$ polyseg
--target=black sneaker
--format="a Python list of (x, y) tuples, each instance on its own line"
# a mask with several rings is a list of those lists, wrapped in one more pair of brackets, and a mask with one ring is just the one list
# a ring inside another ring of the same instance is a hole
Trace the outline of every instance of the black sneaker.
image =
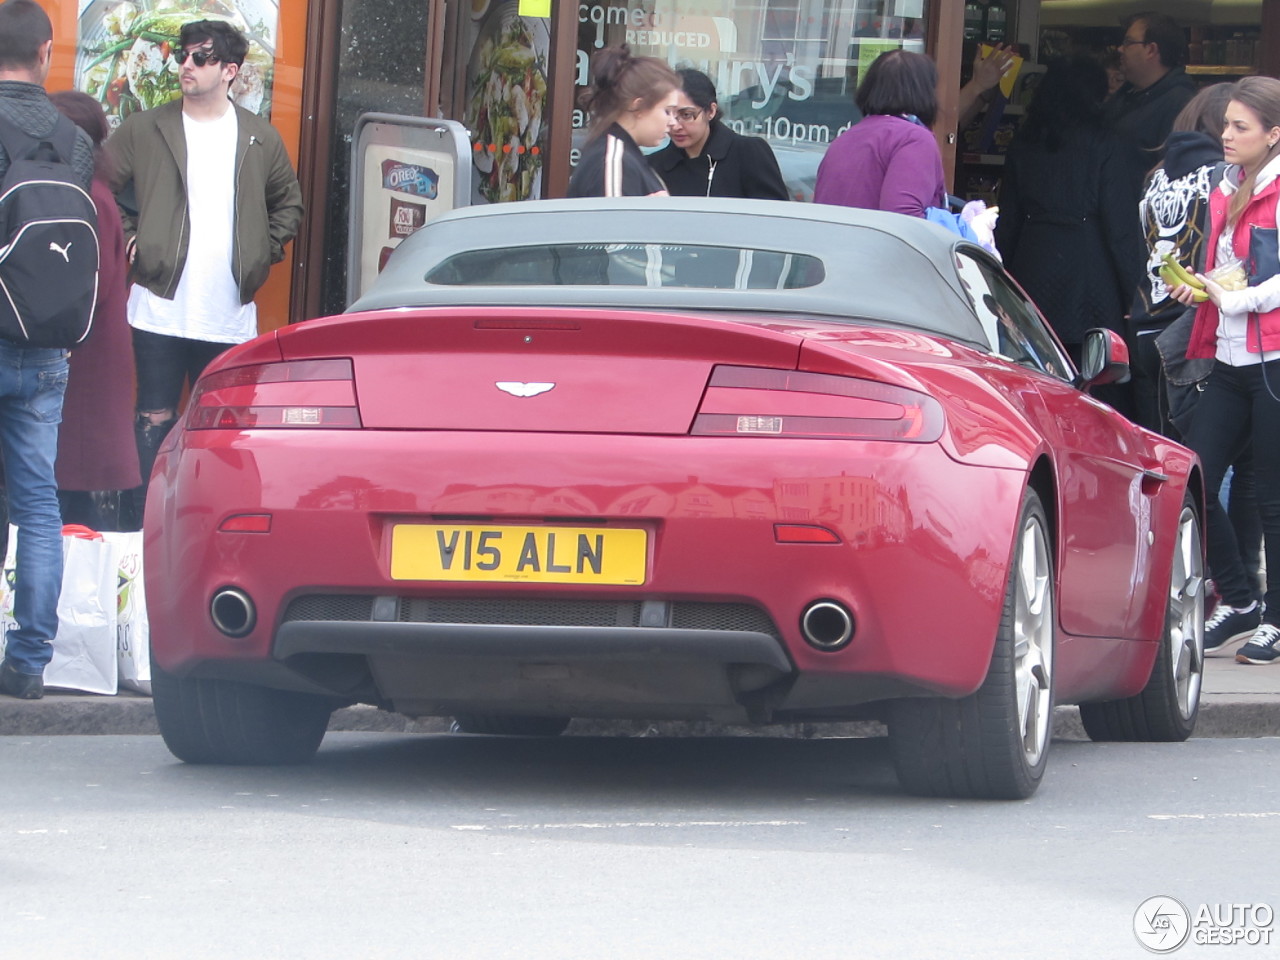
[(1250, 641), (1240, 648), (1235, 658), (1238, 663), (1264, 665), (1277, 662), (1280, 658), (1280, 627), (1271, 624), (1263, 623), (1255, 632)]
[(1236, 641), (1249, 636), (1259, 627), (1261, 620), (1261, 612), (1259, 604), (1255, 601), (1249, 607), (1240, 609), (1234, 608), (1224, 603), (1219, 603), (1212, 615), (1206, 620), (1204, 630), (1204, 653), (1213, 652)]
[(16, 698), (26, 700), (34, 700), (41, 699), (44, 694), (43, 675), (29, 675), (18, 672), (6, 658), (0, 666), (0, 690)]

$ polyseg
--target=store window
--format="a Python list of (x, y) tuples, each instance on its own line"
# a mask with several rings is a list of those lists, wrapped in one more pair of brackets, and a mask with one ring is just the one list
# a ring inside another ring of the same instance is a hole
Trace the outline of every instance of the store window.
[[(54, 24), (55, 52), (46, 86), (51, 91), (74, 89), (86, 92), (101, 103), (112, 131), (133, 114), (159, 107), (180, 97), (178, 49), (182, 25), (202, 19), (227, 20), (248, 39), (248, 52), (230, 92), (235, 104), (272, 122), (291, 154), (297, 149), (302, 118), (300, 108), (305, 51), (306, 3), (288, 0), (39, 0)], [(287, 323), (290, 312), (291, 262), (273, 266), (270, 276), (256, 296), (260, 329), (269, 330)]]
[(95, 0), (80, 4), (74, 86), (101, 102), (112, 130), (130, 114), (147, 110), (181, 97), (177, 53), (182, 25), (203, 18), (227, 20), (245, 35), (250, 47), (230, 92), (236, 104), (269, 119), (272, 115), (275, 58), (279, 13), (277, 0), (176, 0), (163, 4), (137, 0)]
[(472, 203), (503, 202), (541, 197), (550, 126), (548, 114), (548, 72), (551, 18), (522, 15), (519, 0), (472, 0), (462, 20), (460, 49), (466, 58), (464, 98), (460, 118), (472, 135)]
[[(660, 57), (677, 69), (692, 68), (704, 71), (715, 83), (724, 121), (738, 132), (765, 137), (773, 147), (792, 195), (799, 199), (811, 199), (819, 163), (828, 143), (860, 118), (852, 99), (859, 79), (875, 57), (886, 50), (902, 48), (924, 53), (930, 0), (631, 0), (585, 0), (578, 5), (579, 21), (576, 82), (580, 90), (590, 83), (589, 62), (592, 52), (606, 45), (628, 43), (635, 54)], [(585, 140), (587, 121), (584, 111), (574, 110), (574, 162)]]
[(325, 268), (321, 273), (323, 292), (320, 314), (340, 313), (345, 308), (350, 180), (351, 141), (356, 119), (363, 113), (376, 112), (416, 116), (422, 114), (425, 77), (428, 3), (407, 3), (402, 0), (343, 0), (341, 10), (341, 31), (338, 46), (336, 100), (334, 110), (328, 192), (330, 206), (326, 214)]

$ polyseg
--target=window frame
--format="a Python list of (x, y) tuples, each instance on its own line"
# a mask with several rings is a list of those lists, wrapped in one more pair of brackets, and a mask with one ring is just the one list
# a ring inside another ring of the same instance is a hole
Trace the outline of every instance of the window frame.
[[(992, 353), (1016, 364), (1073, 384), (1078, 375), (1069, 356), (1034, 303), (1025, 294), (986, 253), (960, 247), (954, 251), (958, 277), (979, 323), (987, 335), (988, 346)], [(1001, 320), (986, 302), (990, 297), (1006, 315), (1012, 327), (1002, 325)], [(1013, 342), (1000, 336), (1002, 329), (1012, 331)], [(1001, 348), (1016, 345), (1019, 355)], [(979, 279), (982, 289), (976, 290), (974, 286)]]

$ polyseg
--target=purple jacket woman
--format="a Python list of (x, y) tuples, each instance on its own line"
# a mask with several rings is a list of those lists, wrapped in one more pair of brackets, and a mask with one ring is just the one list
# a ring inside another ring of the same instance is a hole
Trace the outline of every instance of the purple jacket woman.
[(944, 172), (938, 144), (930, 130), (901, 117), (874, 115), (865, 118), (836, 139), (828, 149), (819, 167), (814, 196), (815, 202), (894, 212), (924, 218), (926, 207), (941, 206), (944, 198)]
[(939, 147), (930, 128), (936, 119), (938, 74), (934, 61), (923, 55), (899, 49), (882, 53), (868, 69), (855, 94), (855, 103), (864, 118), (832, 142), (819, 166), (814, 195), (815, 202), (900, 213), (923, 218), (926, 208), (945, 204), (944, 171)]

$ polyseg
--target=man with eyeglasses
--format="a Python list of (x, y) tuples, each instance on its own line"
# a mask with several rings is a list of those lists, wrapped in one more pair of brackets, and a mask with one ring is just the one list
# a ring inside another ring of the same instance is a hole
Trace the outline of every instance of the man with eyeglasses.
[(132, 282), (127, 312), (133, 333), (138, 383), (135, 431), (144, 483), (134, 494), (136, 518), (140, 523), (148, 478), (160, 445), (174, 422), (185, 379), (193, 383), (208, 363), (230, 346), (250, 339), (259, 333), (254, 296), (266, 279), (270, 266), (284, 258), (284, 247), (297, 232), (303, 212), (301, 189), (281, 139), (268, 121), (232, 103), (229, 93), (249, 51), (246, 38), (230, 24), (216, 19), (184, 24), (174, 58), (182, 92), (180, 99), (128, 117), (107, 143), (114, 163), (113, 185), (122, 208)]
[(1196, 83), (1183, 69), (1187, 59), (1187, 41), (1183, 29), (1168, 15), (1156, 12), (1141, 12), (1126, 18), (1124, 37), (1120, 44), (1121, 69), (1126, 82), (1107, 103), (1108, 118), (1130, 148), (1130, 166), (1134, 189), (1140, 189), (1147, 172), (1160, 161), (1164, 142), (1178, 113), (1196, 93)]

